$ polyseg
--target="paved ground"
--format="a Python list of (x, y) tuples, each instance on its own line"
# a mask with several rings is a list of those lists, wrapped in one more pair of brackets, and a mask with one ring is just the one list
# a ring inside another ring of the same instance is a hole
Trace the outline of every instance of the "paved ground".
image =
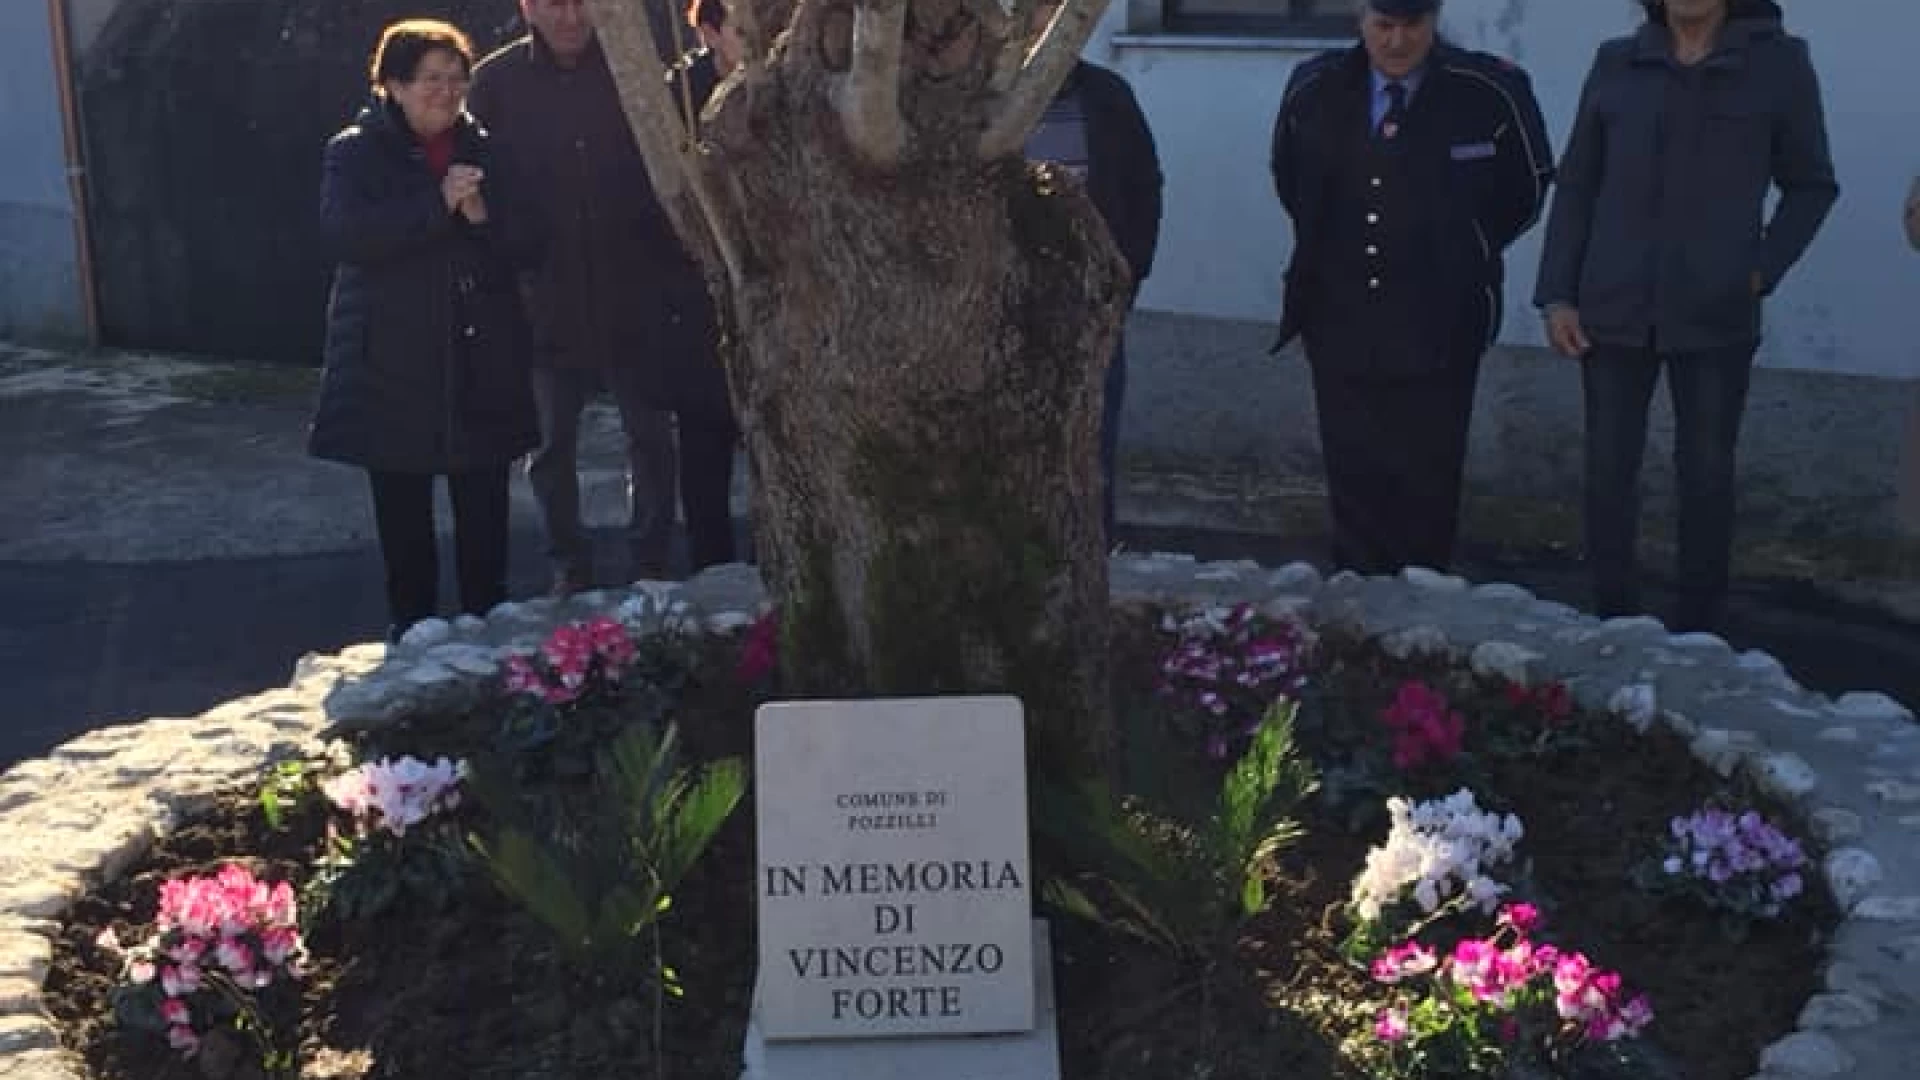
[[(383, 624), (377, 551), (363, 548), (342, 553), (132, 565), (80, 562), (0, 564), (0, 687), (0, 766), (39, 753), (93, 726), (151, 715), (189, 714), (284, 681), (299, 656), (378, 637)], [(1884, 689), (1911, 706), (1920, 706), (1920, 630), (1874, 611), (1838, 604), (1797, 583), (1744, 582), (1735, 600), (1730, 635), (1739, 646), (1763, 648), (1782, 658), (1802, 681), (1821, 690)], [(1253, 558), (1273, 566), (1313, 552), (1305, 545), (1264, 537), (1158, 530), (1128, 530), (1133, 548), (1190, 551), (1203, 558)], [(1477, 579), (1517, 581), (1555, 599), (1580, 600), (1578, 567), (1550, 562), (1494, 562), (1471, 557), (1464, 569)], [(523, 596), (545, 584), (535, 533), (516, 535), (515, 590)]]
[[(187, 364), (83, 366), (0, 347), (0, 562), (0, 768), (100, 724), (203, 711), (221, 701), (284, 682), (298, 657), (381, 635), (380, 560), (370, 541), (364, 495), (351, 471), (313, 463), (300, 450), (305, 411), (297, 387), (236, 387), (226, 376)], [(1763, 648), (1780, 657), (1803, 682), (1828, 692), (1877, 688), (1920, 707), (1920, 628), (1801, 581), (1742, 581), (1729, 634), (1737, 646)], [(1319, 541), (1163, 528), (1130, 528), (1120, 538), (1134, 549), (1190, 551), (1203, 558), (1252, 558), (1271, 565), (1320, 555)], [(1560, 555), (1469, 550), (1460, 569), (1475, 579), (1518, 581), (1549, 597), (1580, 603), (1579, 567)], [(603, 414), (588, 439), (589, 513), (596, 523), (613, 521), (618, 500), (617, 437)], [(545, 586), (538, 541), (522, 483), (515, 518), (513, 588), (525, 596)]]

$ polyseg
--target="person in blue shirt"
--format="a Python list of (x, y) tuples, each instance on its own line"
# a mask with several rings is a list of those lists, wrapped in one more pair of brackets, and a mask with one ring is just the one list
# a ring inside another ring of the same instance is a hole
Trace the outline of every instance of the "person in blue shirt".
[(1445, 571), (1453, 559), (1466, 450), (1480, 362), (1502, 323), (1503, 252), (1540, 218), (1554, 167), (1545, 127), (1526, 72), (1500, 58), (1450, 45), (1437, 34), (1440, 0), (1364, 0), (1360, 45), (1324, 53), (1297, 66), (1286, 88), (1273, 135), (1271, 169), (1277, 195), (1294, 225), (1295, 245), (1286, 275), (1278, 352), (1298, 336), (1311, 366), (1331, 515), (1335, 567), (1366, 574), (1394, 573), (1410, 565)]

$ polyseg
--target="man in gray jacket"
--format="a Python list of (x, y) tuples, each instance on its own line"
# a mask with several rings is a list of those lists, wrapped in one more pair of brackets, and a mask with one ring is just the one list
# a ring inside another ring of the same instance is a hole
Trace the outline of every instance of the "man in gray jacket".
[[(1676, 630), (1714, 630), (1722, 616), (1728, 583), (1735, 500), (1735, 449), (1761, 329), (1761, 306), (1811, 243), (1838, 195), (1817, 79), (1805, 43), (1783, 31), (1780, 8), (1770, 0), (1642, 0), (1648, 18), (1637, 34), (1602, 44), (1587, 78), (1560, 173), (1535, 294), (1555, 349), (1582, 362), (1586, 432), (1585, 543), (1600, 615), (1639, 612), (1636, 558), (1639, 476), (1652, 391), (1664, 368), (1676, 416), (1675, 461), (1680, 490)], [(1763, 220), (1768, 192), (1777, 185), (1782, 196), (1770, 220)]]

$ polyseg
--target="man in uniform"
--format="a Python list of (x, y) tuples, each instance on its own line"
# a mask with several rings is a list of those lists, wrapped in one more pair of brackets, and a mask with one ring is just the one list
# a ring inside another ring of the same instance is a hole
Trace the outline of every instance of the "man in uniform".
[(1362, 0), (1360, 45), (1319, 55), (1294, 69), (1276, 121), (1271, 165), (1278, 196), (1294, 224), (1296, 244), (1287, 276), (1279, 348), (1302, 336), (1313, 377), (1334, 533), (1335, 566), (1367, 574), (1392, 573), (1412, 564), (1444, 571), (1452, 561), (1467, 440), (1480, 360), (1501, 325), (1504, 250), (1539, 219), (1554, 166), (1544, 124), (1525, 72), (1501, 59), (1451, 46), (1436, 36), (1440, 0)]

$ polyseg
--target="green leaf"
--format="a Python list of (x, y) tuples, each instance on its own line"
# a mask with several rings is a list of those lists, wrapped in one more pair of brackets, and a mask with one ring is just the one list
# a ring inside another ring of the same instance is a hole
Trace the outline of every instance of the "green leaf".
[(1083, 891), (1062, 879), (1054, 878), (1046, 881), (1042, 888), (1042, 899), (1068, 915), (1099, 926), (1109, 925), (1107, 918), (1099, 908)]
[(580, 895), (563, 867), (522, 830), (510, 828), (502, 831), (491, 846), (480, 848), (482, 858), (504, 890), (525, 906), (572, 949), (591, 948), (595, 926), (587, 903)]
[(1249, 918), (1257, 914), (1265, 907), (1267, 897), (1264, 879), (1256, 873), (1248, 873), (1245, 877), (1241, 895), (1241, 908), (1243, 915)]
[(260, 806), (269, 829), (275, 832), (281, 831), (284, 823), (282, 807), (278, 791), (271, 783), (261, 789), (259, 800)]
[(738, 805), (746, 790), (745, 766), (739, 759), (726, 759), (712, 764), (703, 771), (677, 804), (662, 814), (662, 842), (657, 857), (657, 870), (664, 889), (673, 889), (701, 855)]

